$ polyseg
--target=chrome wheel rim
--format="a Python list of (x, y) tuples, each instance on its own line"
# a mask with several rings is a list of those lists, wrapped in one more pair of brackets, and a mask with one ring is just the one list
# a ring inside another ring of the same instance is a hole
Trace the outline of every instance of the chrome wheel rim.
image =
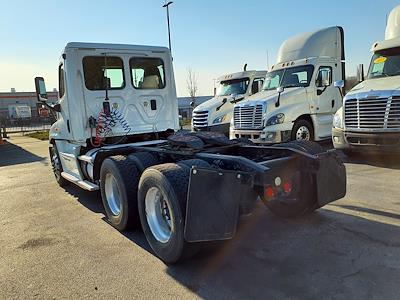
[(121, 211), (121, 207), (120, 194), (117, 182), (115, 178), (111, 173), (107, 173), (105, 179), (105, 190), (106, 200), (109, 208), (111, 212), (114, 216), (118, 216), (119, 215)]
[(166, 243), (170, 240), (172, 233), (174, 230), (174, 217), (171, 210), (171, 204), (168, 198), (163, 195), (160, 190), (156, 187), (152, 187), (146, 192), (145, 203), (145, 210), (147, 222), (151, 231), (153, 235), (156, 240), (162, 243)]
[(61, 176), (61, 167), (60, 162), (58, 158), (57, 152), (53, 147), (52, 152), (51, 161), (53, 169), (53, 172), (56, 178), (56, 180), (59, 180)]
[(310, 135), (311, 137), (310, 130), (305, 126), (300, 126), (297, 131), (296, 134), (296, 140), (310, 140)]

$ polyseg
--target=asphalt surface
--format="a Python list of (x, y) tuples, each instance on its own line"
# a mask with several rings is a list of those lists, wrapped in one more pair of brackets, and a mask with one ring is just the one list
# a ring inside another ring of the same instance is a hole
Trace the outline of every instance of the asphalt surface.
[(192, 298), (221, 299), (260, 298), (267, 299), (284, 298), (321, 299), (399, 299), (400, 292), (400, 159), (393, 157), (363, 157), (346, 164), (348, 179), (347, 196), (310, 215), (294, 220), (283, 220), (274, 216), (260, 204), (253, 215), (243, 220), (236, 238), (205, 250), (195, 257), (179, 265), (167, 266), (153, 255), (141, 231), (134, 231), (123, 234), (115, 230), (105, 221), (99, 194), (85, 192), (73, 186), (64, 190), (56, 185), (48, 160), (47, 142), (16, 136), (10, 139), (10, 145), (0, 145), (0, 299), (25, 298), (53, 299), (66, 298), (117, 298), (121, 299), (142, 298)]

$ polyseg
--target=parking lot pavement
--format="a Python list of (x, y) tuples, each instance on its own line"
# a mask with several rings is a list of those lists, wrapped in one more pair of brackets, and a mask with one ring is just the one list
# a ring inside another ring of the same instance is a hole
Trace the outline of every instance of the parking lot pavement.
[(212, 299), (258, 298), (357, 299), (364, 298), (397, 299), (400, 291), (400, 161), (393, 157), (363, 157), (346, 164), (348, 179), (347, 196), (308, 216), (292, 220), (283, 220), (274, 216), (261, 205), (257, 206), (255, 213), (242, 221), (237, 236), (234, 240), (209, 247), (194, 258), (174, 266), (167, 266), (153, 255), (141, 231), (134, 231), (121, 234), (106, 223), (98, 193), (90, 194), (72, 186), (64, 190), (57, 186), (47, 159), (47, 142), (21, 137), (13, 137), (8, 145), (0, 145), (0, 298), (146, 298), (201, 298)]

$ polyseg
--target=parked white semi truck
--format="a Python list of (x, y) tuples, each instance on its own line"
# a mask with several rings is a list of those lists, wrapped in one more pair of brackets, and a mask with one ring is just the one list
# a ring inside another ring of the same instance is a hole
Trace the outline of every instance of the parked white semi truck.
[(193, 110), (192, 125), (192, 131), (216, 131), (229, 135), (229, 130), (230, 122), (232, 117), (234, 104), (245, 99), (249, 96), (253, 95), (260, 91), (263, 85), (267, 71), (243, 71), (222, 76), (217, 79), (217, 85), (216, 96), (198, 106)]
[(313, 32), (302, 34), (288, 39), (280, 47), (276, 63), (267, 74), (262, 91), (235, 105), (230, 131), (230, 138), (247, 138), (256, 143), (278, 143), (293, 140), (313, 140), (317, 141), (330, 138), (333, 116), (342, 103), (341, 89), (344, 85), (345, 72), (344, 59), (344, 35), (342, 27), (330, 27)]
[[(335, 115), (333, 124), (332, 135), (333, 144), (336, 149), (341, 149), (348, 153), (353, 151), (394, 152), (400, 152), (400, 6), (398, 6), (391, 11), (388, 17), (384, 41), (376, 42), (372, 45), (372, 50), (373, 54), (368, 72), (367, 79), (363, 81), (364, 75), (359, 72), (359, 79), (361, 82), (345, 95), (343, 103), (343, 107), (339, 109)], [(363, 68), (358, 68), (361, 73)]]
[(105, 213), (111, 225), (122, 231), (140, 224), (152, 249), (165, 262), (172, 263), (189, 254), (194, 254), (201, 242), (230, 239), (234, 236), (240, 215), (249, 213), (254, 203), (260, 198), (277, 215), (288, 217), (300, 215), (314, 210), (345, 195), (346, 185), (345, 167), (335, 153), (325, 151), (317, 144), (303, 142), (287, 144), (280, 147), (257, 147), (238, 141), (232, 141), (222, 134), (207, 132), (190, 132), (174, 133), (179, 127), (178, 108), (171, 55), (169, 49), (162, 47), (83, 43), (68, 43), (64, 50), (58, 67), (59, 81), (59, 102), (54, 105), (48, 104), (44, 78), (36, 77), (35, 83), (38, 100), (57, 113), (58, 119), (50, 129), (49, 152), (55, 178), (61, 187), (71, 183), (89, 191), (100, 190)]

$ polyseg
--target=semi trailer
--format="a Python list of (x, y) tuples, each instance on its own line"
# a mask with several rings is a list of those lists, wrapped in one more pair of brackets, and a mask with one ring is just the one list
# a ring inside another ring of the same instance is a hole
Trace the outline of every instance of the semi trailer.
[(344, 56), (344, 33), (342, 28), (335, 26), (301, 34), (286, 40), (281, 46), (278, 53), (277, 61), (268, 72), (261, 92), (235, 105), (233, 117), (231, 121), (230, 138), (247, 138), (256, 143), (264, 143), (269, 144), (285, 142), (293, 140), (311, 140), (318, 141), (331, 138), (331, 132), (333, 116), (342, 104), (342, 89), (344, 85), (345, 73)]
[(57, 113), (58, 120), (52, 125), (49, 135), (49, 154), (56, 181), (62, 188), (72, 183), (87, 191), (100, 190), (105, 213), (110, 224), (120, 231), (141, 226), (148, 242), (156, 255), (166, 263), (174, 263), (183, 258), (194, 254), (204, 242), (230, 239), (234, 237), (240, 216), (249, 213), (256, 202), (262, 200), (273, 213), (283, 217), (293, 217), (308, 213), (344, 196), (346, 191), (346, 174), (344, 165), (334, 151), (325, 151), (317, 144), (305, 141), (273, 146), (256, 146), (244, 140), (230, 140), (220, 133), (179, 131), (179, 119), (172, 61), (169, 49), (162, 47), (89, 43), (68, 43), (61, 56), (58, 68), (59, 80), (59, 101), (54, 105), (47, 102), (45, 82), (42, 77), (35, 77), (36, 92), (39, 101)]
[(192, 131), (214, 131), (223, 133), (227, 136), (229, 136), (229, 129), (230, 123), (233, 113), (234, 104), (246, 99), (248, 96), (253, 95), (260, 91), (263, 85), (267, 71), (247, 71), (245, 67), (242, 72), (227, 74), (217, 78), (217, 89), (214, 97), (207, 101), (199, 105), (193, 110), (192, 125)]
[(335, 113), (332, 132), (332, 139), (334, 147), (347, 153), (363, 151), (374, 152), (385, 152), (400, 153), (400, 147), (400, 27), (400, 6), (396, 6), (389, 14), (386, 27), (385, 40), (373, 44), (371, 50), (373, 54), (365, 81), (362, 64), (358, 69), (358, 76), (360, 83), (348, 92), (344, 98), (342, 107)]

